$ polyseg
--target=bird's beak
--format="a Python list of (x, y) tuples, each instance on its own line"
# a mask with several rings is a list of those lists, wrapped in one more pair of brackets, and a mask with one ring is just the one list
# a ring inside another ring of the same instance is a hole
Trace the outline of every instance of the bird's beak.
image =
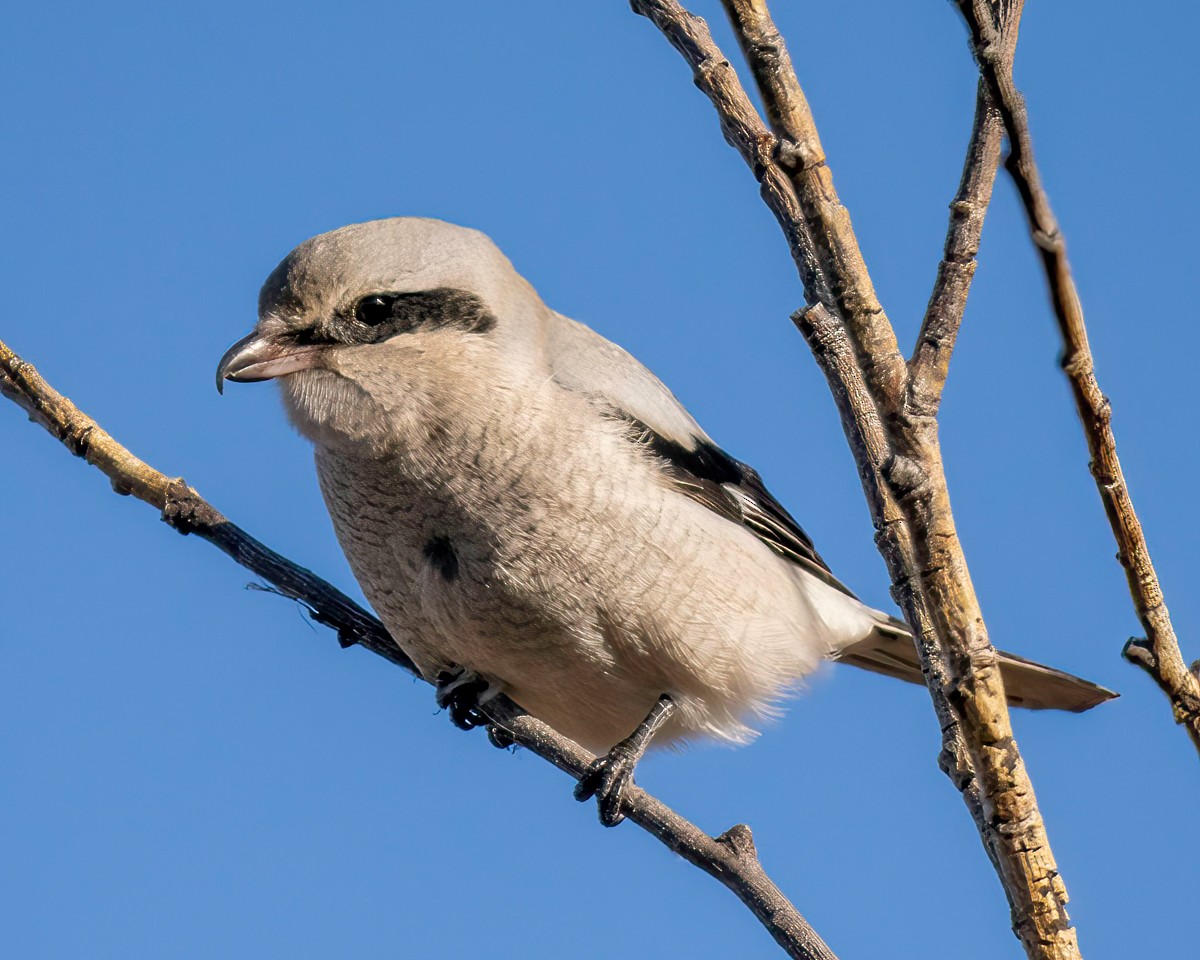
[(219, 393), (223, 393), (224, 381), (250, 382), (267, 380), (316, 366), (321, 348), (317, 346), (288, 343), (253, 332), (232, 345), (220, 360), (216, 374), (216, 385)]

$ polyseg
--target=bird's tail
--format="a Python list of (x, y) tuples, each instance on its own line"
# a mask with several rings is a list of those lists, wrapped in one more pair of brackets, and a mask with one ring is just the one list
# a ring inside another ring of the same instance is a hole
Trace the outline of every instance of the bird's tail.
[[(1070, 674), (1003, 651), (997, 651), (1008, 704), (1029, 709), (1055, 709), (1081, 713), (1119, 695), (1115, 692)], [(920, 664), (909, 628), (903, 622), (880, 614), (881, 621), (869, 636), (839, 651), (832, 659), (917, 684), (924, 684)]]

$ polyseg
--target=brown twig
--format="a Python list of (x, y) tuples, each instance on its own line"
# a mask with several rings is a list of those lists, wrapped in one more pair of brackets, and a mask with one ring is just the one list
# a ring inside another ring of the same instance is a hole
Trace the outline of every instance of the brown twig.
[(225, 518), (181, 478), (169, 478), (132, 454), (69, 400), (52, 389), (34, 369), (0, 341), (0, 392), (26, 410), (30, 417), (64, 444), (71, 452), (106, 474), (117, 494), (130, 495), (160, 510), (163, 520), (181, 533), (198, 535), (271, 584), (280, 593), (309, 607), (315, 621), (334, 628), (343, 647), (358, 643), (417, 676), (417, 668), (389, 636), (380, 622), (339, 590), (273, 551)]
[[(0, 393), (14, 401), (72, 452), (103, 472), (118, 493), (132, 495), (161, 511), (162, 519), (183, 534), (196, 534), (272, 585), (279, 592), (306, 605), (315, 621), (334, 629), (342, 646), (361, 645), (422, 679), (420, 672), (389, 635), (382, 623), (335, 587), (266, 547), (227, 519), (181, 478), (169, 478), (132, 454), (88, 416), (46, 383), (33, 366), (22, 360), (0, 340)], [(768, 877), (760, 864), (749, 827), (738, 824), (715, 839), (634, 784), (623, 793), (623, 813), (674, 852), (723, 883), (748, 907), (789, 956), (803, 960), (837, 960), (819, 936)], [(481, 707), (490, 722), (504, 730), (511, 739), (578, 780), (587, 772), (595, 757), (529, 714), (502, 694)]]
[[(715, 106), (726, 138), (746, 159), (783, 230), (803, 278), (809, 308), (796, 319), (833, 387), (878, 531), (877, 540), (892, 577), (894, 595), (914, 629), (924, 672), (943, 730), (942, 765), (963, 793), (1010, 901), (1014, 929), (1030, 957), (1065, 959), (1079, 957), (1075, 934), (1066, 911), (1066, 890), (1057, 870), (1031, 784), (1013, 735), (994, 648), (990, 644), (954, 524), (933, 415), (918, 415), (906, 402), (910, 378), (885, 315), (866, 301), (865, 266), (832, 186), (811, 118), (782, 41), (762, 0), (723, 0), (781, 141), (764, 128), (704, 23), (673, 0), (631, 0), (634, 11), (649, 18), (689, 62), (697, 84)], [(1020, 4), (1014, 4), (1004, 27), (1014, 39)]]
[(999, 33), (991, 4), (975, 0), (956, 0), (969, 28), (972, 49), (984, 80), (1001, 112), (1010, 144), (1006, 167), (1018, 190), (1029, 224), (1032, 238), (1040, 253), (1064, 347), (1062, 366), (1069, 381), (1091, 455), (1090, 467), (1116, 540), (1135, 609), (1147, 637), (1130, 639), (1123, 651), (1125, 658), (1143, 668), (1169, 697), (1176, 722), (1185, 726), (1196, 749), (1200, 752), (1200, 679), (1185, 663), (1139, 521), (1122, 470), (1111, 425), (1112, 408), (1097, 383), (1081, 304), (1067, 256), (1065, 239), (1057, 223), (1034, 158), (1027, 109), (1012, 77), (1012, 59)]
[(925, 596), (906, 571), (917, 568), (916, 550), (901, 512), (872, 465), (886, 461), (890, 443), (844, 327), (820, 303), (797, 311), (791, 319), (810, 345), (839, 408), (843, 427), (855, 451), (865, 451), (865, 456), (856, 455), (872, 515), (885, 518), (877, 527), (876, 542), (894, 576), (893, 593), (898, 604), (916, 618), (914, 634), (944, 741), (938, 763), (961, 794), (979, 830), (987, 854), (999, 872), (1001, 850), (986, 817), (984, 803), (962, 730), (945, 692), (951, 683), (945, 660), (934, 631)]
[(909, 361), (908, 401), (914, 414), (921, 416), (936, 416), (948, 374), (950, 361), (976, 267), (984, 220), (989, 205), (1001, 154), (1004, 126), (982, 79), (978, 85), (973, 126), (958, 190), (950, 206), (951, 211), (942, 259), (913, 354)]
[(765, 106), (768, 121), (778, 139), (774, 153), (777, 163), (786, 173), (802, 209), (804, 226), (824, 282), (819, 298), (833, 315), (840, 318), (854, 343), (860, 364), (870, 369), (875, 391), (882, 391), (891, 404), (899, 402), (906, 380), (906, 369), (893, 329), (876, 295), (848, 214), (838, 197), (814, 121), (785, 44), (774, 24), (764, 0), (722, 0)]

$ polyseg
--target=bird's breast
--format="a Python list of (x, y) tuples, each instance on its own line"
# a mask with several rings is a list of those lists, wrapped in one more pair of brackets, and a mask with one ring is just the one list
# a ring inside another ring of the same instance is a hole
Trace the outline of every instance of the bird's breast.
[(376, 460), (357, 460), (319, 449), (316, 460), (322, 490), (340, 543), (366, 596), (390, 628), (402, 623), (415, 644), (434, 652), (438, 660), (482, 669), (480, 647), (493, 654), (511, 639), (526, 647), (547, 635), (545, 610), (533, 600), (548, 584), (538, 585), (528, 569), (536, 559), (540, 507), (521, 493), (521, 478), (496, 469), (488, 470), (471, 454), (454, 466), (443, 462), (440, 474), (404, 455)]

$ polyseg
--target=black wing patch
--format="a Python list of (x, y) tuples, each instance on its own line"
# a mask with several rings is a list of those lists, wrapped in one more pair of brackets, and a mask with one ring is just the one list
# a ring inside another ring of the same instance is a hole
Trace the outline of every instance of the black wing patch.
[(730, 456), (710, 442), (697, 439), (692, 449), (664, 437), (637, 418), (621, 413), (619, 418), (629, 424), (631, 438), (645, 446), (663, 462), (666, 474), (675, 488), (719, 515), (746, 528), (779, 555), (795, 563), (827, 584), (849, 596), (855, 595), (837, 579), (815, 549), (811, 539), (778, 501), (771, 495), (754, 469)]

